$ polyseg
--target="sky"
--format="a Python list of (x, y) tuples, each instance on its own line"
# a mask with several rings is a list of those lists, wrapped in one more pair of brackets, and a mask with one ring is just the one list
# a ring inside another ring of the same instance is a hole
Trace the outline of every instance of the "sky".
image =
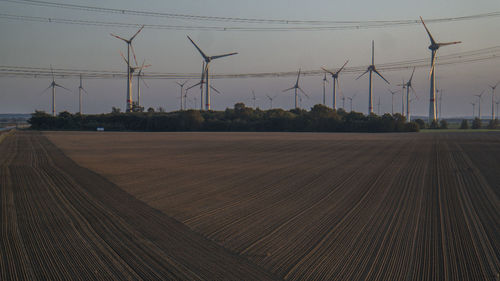
[[(180, 73), (199, 73), (201, 66), (201, 56), (186, 38), (187, 34), (208, 54), (213, 55), (235, 52), (239, 54), (211, 62), (211, 73), (217, 74), (277, 72), (304, 70), (317, 70), (321, 67), (338, 68), (349, 58), (349, 66), (369, 66), (371, 58), (371, 41), (375, 40), (375, 64), (430, 58), (429, 39), (422, 25), (409, 25), (366, 29), (315, 31), (254, 31), (172, 30), (145, 28), (136, 38), (134, 45), (139, 61), (145, 60), (152, 65), (145, 72)], [(48, 0), (51, 2), (130, 10), (135, 10), (217, 17), (300, 20), (351, 21), (382, 20), (410, 20), (455, 17), (500, 11), (500, 0), (438, 0), (408, 1), (394, 0), (372, 1), (367, 0), (349, 1), (316, 0), (312, 1), (280, 0), (267, 1), (191, 0), (176, 1), (142, 0), (70, 1)], [(0, 17), (0, 66), (11, 66), (53, 68), (127, 71), (119, 52), (126, 53), (126, 45), (109, 34), (113, 33), (125, 37), (133, 35), (138, 28), (93, 26), (8, 20)], [(442, 117), (469, 116), (473, 113), (471, 102), (478, 101), (473, 95), (487, 90), (482, 102), (482, 114), (487, 117), (491, 112), (491, 92), (487, 86), (500, 80), (500, 59), (437, 66), (437, 87), (443, 90)], [(256, 106), (266, 110), (271, 105), (265, 94), (276, 96), (272, 106), (289, 109), (294, 106), (293, 91), (282, 93), (284, 89), (292, 87), (296, 77), (284, 77), (215, 79), (212, 83), (222, 94), (212, 93), (212, 107), (216, 110), (223, 110), (239, 101), (253, 107), (252, 90), (257, 97)], [(265, 27), (269, 25), (201, 21), (104, 13), (27, 5), (19, 1), (9, 2), (0, 0), (1, 14), (143, 24), (243, 27)], [(500, 46), (498, 31), (500, 16), (472, 20), (427, 24), (437, 42), (462, 41), (462, 44), (444, 47), (439, 50), (439, 56), (450, 54)], [(0, 113), (29, 113), (35, 110), (51, 111), (51, 95), (42, 91), (50, 85), (50, 78), (0, 77)], [(83, 105), (85, 113), (97, 113), (110, 112), (113, 106), (125, 109), (126, 79), (83, 79), (86, 92)], [(141, 103), (147, 108), (161, 106), (169, 111), (179, 109), (179, 88), (174, 80), (146, 80), (149, 88), (141, 87)], [(341, 95), (353, 98), (353, 109), (366, 114), (368, 106), (368, 76), (355, 80), (361, 73), (340, 74)], [(380, 97), (380, 112), (391, 112), (391, 95), (387, 89), (398, 90), (397, 84), (411, 75), (411, 69), (381, 72), (391, 85), (374, 77), (374, 108), (378, 111), (377, 102)], [(412, 115), (428, 116), (429, 98), (429, 67), (416, 69), (413, 85), (417, 94), (411, 105)], [(73, 91), (57, 90), (56, 111), (78, 112), (78, 78), (56, 78), (57, 82)], [(307, 109), (321, 102), (323, 93), (322, 75), (301, 77), (301, 86), (310, 98), (303, 98), (301, 105)], [(188, 107), (199, 107), (199, 90), (191, 92)], [(395, 95), (395, 111), (401, 110), (401, 94)], [(327, 88), (327, 105), (331, 106), (331, 77)], [(188, 85), (199, 82), (191, 79)], [(339, 96), (338, 107), (343, 105)], [(345, 107), (350, 107), (346, 98)]]

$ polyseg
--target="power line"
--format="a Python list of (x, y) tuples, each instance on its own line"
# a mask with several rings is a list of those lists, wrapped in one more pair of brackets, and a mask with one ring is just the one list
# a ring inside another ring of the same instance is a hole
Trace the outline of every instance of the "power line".
[[(147, 11), (124, 9), (108, 8), (93, 6), (70, 4), (44, 1), (30, 0), (0, 0), (2, 2), (7, 2), (42, 7), (48, 7), (94, 12), (139, 16), (199, 21), (224, 22), (240, 23), (288, 25), (329, 25), (329, 29), (340, 29), (342, 28), (351, 29), (377, 28), (384, 27), (421, 24), (419, 20), (391, 20), (381, 21), (377, 20), (359, 21), (352, 20), (348, 21), (312, 20), (272, 19), (243, 18), (239, 17), (225, 17), (205, 16), (184, 14)], [(491, 12), (464, 16), (456, 17), (439, 18), (431, 19), (426, 19), (426, 22), (431, 23), (458, 21), (495, 17), (500, 17), (500, 11)], [(249, 29), (245, 31), (258, 31), (258, 28)], [(277, 31), (282, 31), (282, 29), (275, 27)]]
[[(500, 58), (500, 46), (495, 46), (487, 48), (463, 52), (440, 56), (437, 63), (442, 66), (447, 65), (495, 60)], [(63, 69), (54, 68), (54, 75), (63, 78), (77, 78), (81, 75), (86, 78), (103, 79), (126, 78), (126, 73), (122, 71), (106, 70)], [(52, 73), (50, 68), (11, 66), (0, 66), (0, 77), (31, 77), (42, 78), (51, 77)], [(376, 67), (381, 71), (399, 71), (414, 68), (429, 68), (429, 63), (428, 58), (423, 59), (416, 59), (380, 64)], [(281, 72), (244, 73), (224, 74), (215, 74), (211, 76), (215, 79), (248, 78), (266, 78), (296, 76), (296, 71), (285, 71)], [(199, 73), (176, 73), (154, 72), (149, 72), (143, 75), (143, 79), (199, 79)], [(366, 66), (345, 67), (344, 73), (359, 73), (365, 70)], [(323, 70), (311, 70), (302, 72), (304, 76), (315, 76), (323, 74)]]

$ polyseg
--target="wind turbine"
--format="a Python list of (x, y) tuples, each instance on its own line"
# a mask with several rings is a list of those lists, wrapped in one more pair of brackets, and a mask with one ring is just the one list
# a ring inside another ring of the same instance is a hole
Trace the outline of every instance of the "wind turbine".
[(374, 41), (372, 41), (372, 63), (363, 74), (356, 78), (356, 80), (360, 78), (364, 75), (369, 72), (369, 105), (368, 112), (369, 114), (373, 113), (373, 98), (372, 93), (373, 89), (372, 78), (372, 73), (374, 72), (382, 78), (386, 83), (390, 84), (376, 69), (375, 65), (374, 64)]
[(324, 77), (322, 80), (323, 82), (323, 105), (326, 105), (326, 83), (328, 83), (328, 81), (326, 77), (326, 73), (325, 72)]
[(283, 92), (285, 92), (294, 89), (295, 101), (295, 108), (299, 108), (297, 107), (298, 95), (297, 89), (298, 90), (300, 90), (305, 96), (309, 98), (309, 96), (304, 92), (302, 88), (300, 88), (299, 84), (299, 80), (301, 72), (301, 69), (299, 69), (297, 79), (295, 85), (293, 87), (283, 90)]
[(253, 104), (253, 108), (256, 109), (256, 102), (257, 98), (256, 98), (254, 90), (252, 90), (252, 96)]
[(403, 78), (402, 83), (403, 84), (398, 84), (398, 86), (402, 86), (402, 90), (401, 91), (402, 95), (401, 104), (401, 115), (404, 116), (405, 116), (404, 109), (404, 92), (406, 88), (406, 84)]
[(343, 94), (342, 96), (342, 107), (345, 111), (345, 98), (346, 98)]
[(205, 73), (205, 63), (203, 60), (202, 66), (202, 70), (200, 82), (191, 86), (186, 89), (186, 92), (192, 88), (199, 85), (200, 87), (200, 110), (203, 110), (203, 88)]
[(338, 71), (334, 72), (328, 70), (322, 67), (323, 70), (328, 73), (331, 74), (333, 82), (333, 109), (335, 110), (337, 109), (336, 104), (336, 87), (338, 82), (339, 91), (340, 89), (340, 84), (338, 78), (339, 74), (344, 68), (348, 62), (350, 60), (347, 60), (344, 64)]
[(209, 71), (209, 65), (212, 60), (237, 54), (236, 52), (221, 55), (213, 56), (207, 56), (194, 42), (189, 36), (187, 36), (188, 38), (198, 51), (205, 61), (205, 69), (204, 69), (206, 84), (206, 110), (210, 110), (210, 92), (211, 86), (210, 88)]
[(500, 84), (500, 81), (498, 82), (493, 86), (489, 85), (489, 86), (492, 90), (492, 101), (491, 99), (492, 103), (492, 120), (495, 120), (494, 106), (495, 102), (494, 99), (495, 95), (495, 91), (496, 87)]
[(79, 113), (81, 116), (82, 112), (82, 91), (88, 94), (88, 92), (83, 88), (82, 81), (82, 76), (80, 73), (80, 84), (78, 88), (79, 92)]
[(350, 103), (350, 112), (354, 111), (353, 110), (353, 100), (356, 95), (355, 93), (352, 97), (346, 97), (349, 99)]
[(416, 97), (416, 94), (412, 86), (412, 80), (415, 70), (415, 66), (409, 80), (408, 81), (405, 85), (406, 89), (406, 99), (407, 103), (406, 108), (406, 113), (407, 121), (409, 122), (411, 121), (410, 108), (410, 88), (415, 95)]
[(430, 123), (436, 120), (436, 103), (435, 96), (436, 92), (435, 91), (435, 64), (437, 57), (437, 52), (440, 47), (450, 45), (461, 43), (461, 41), (450, 42), (444, 43), (438, 43), (435, 41), (423, 20), (421, 16), (420, 18), (422, 23), (429, 37), (431, 44), (428, 48), (431, 50), (431, 59), (430, 82), (430, 97), (429, 114), (429, 118), (428, 122)]
[[(140, 85), (139, 81), (140, 77), (140, 73), (141, 73), (143, 69), (151, 66), (150, 64), (146, 65), (144, 65), (145, 61), (144, 59), (142, 66), (138, 67), (137, 63), (135, 67), (131, 66), (130, 62), (124, 57), (123, 53), (120, 52), (120, 54), (127, 65), (129, 69), (128, 74), (129, 72), (129, 85), (131, 89), (132, 85), (133, 73), (137, 70), (139, 70), (138, 83), (138, 96), (140, 100)], [(127, 108), (128, 112), (129, 112), (133, 111), (134, 105), (132, 101), (133, 100), (129, 100), (132, 102), (130, 104), (132, 108), (129, 111)], [(130, 94), (132, 94), (132, 93), (130, 90)], [(135, 55), (134, 53), (134, 57), (135, 59)]]
[(187, 80), (182, 83), (176, 82), (176, 84), (180, 86), (180, 110), (182, 111), (184, 109), (185, 103), (183, 107), (183, 100), (184, 94), (183, 89), (184, 85), (189, 81)]
[(266, 94), (266, 97), (269, 99), (270, 103), (270, 108), (268, 109), (272, 109), (273, 107), (273, 101), (276, 97), (276, 96), (275, 94), (272, 98), (270, 95)]
[(473, 107), (473, 113), (472, 117), (474, 120), (475, 116), (475, 107), (476, 103), (472, 102), (470, 103)]
[(143, 60), (143, 63), (141, 67), (139, 70), (137, 77), (137, 104), (138, 108), (141, 108), (140, 103), (141, 98), (140, 83), (141, 80), (147, 88), (149, 88), (149, 87), (143, 78), (141, 79), (141, 73), (143, 77), (144, 76), (143, 69), (148, 67), (152, 65), (145, 65), (145, 60)]
[(473, 96), (479, 97), (478, 98), (479, 102), (478, 107), (478, 115), (480, 116), (478, 116), (481, 121), (481, 105), (482, 95), (483, 95), (485, 91), (484, 90), (480, 93), (482, 94), (477, 94)]
[(394, 115), (394, 95), (398, 93), (398, 91), (393, 91), (389, 89), (388, 90), (390, 94), (391, 92), (391, 114)]
[(55, 82), (55, 78), (52, 66), (50, 66), (51, 70), (52, 77), (53, 79), (51, 83), (42, 93), (46, 92), (48, 89), (52, 88), (52, 114), (55, 118), (56, 115), (55, 106), (55, 98), (56, 92), (55, 88), (58, 87), (66, 90), (70, 92), (72, 91), (60, 85)]
[(132, 87), (131, 82), (132, 80), (131, 75), (132, 73), (130, 72), (131, 68), (130, 63), (130, 51), (132, 51), (136, 65), (137, 65), (137, 62), (134, 49), (133, 50), (132, 42), (134, 39), (144, 27), (144, 24), (130, 39), (126, 39), (111, 33), (111, 37), (112, 36), (119, 39), (123, 41), (127, 44), (127, 98), (126, 96), (127, 103), (126, 107), (127, 105), (126, 111), (128, 112), (132, 111)]

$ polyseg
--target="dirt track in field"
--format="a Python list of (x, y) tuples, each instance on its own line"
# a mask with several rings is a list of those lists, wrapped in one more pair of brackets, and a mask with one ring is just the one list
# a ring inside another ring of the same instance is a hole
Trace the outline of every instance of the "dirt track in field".
[(184, 225), (134, 198), (101, 176), (75, 164), (41, 134), (17, 132), (6, 137), (0, 144), (0, 280), (178, 280), (268, 280), (279, 279), (256, 265), (192, 231)]
[(47, 133), (48, 137), (79, 164), (101, 174), (140, 200), (174, 218), (211, 240), (282, 278), (289, 280), (317, 279), (328, 280), (496, 280), (500, 265), (500, 133), (350, 134), (158, 133), (66, 133)]

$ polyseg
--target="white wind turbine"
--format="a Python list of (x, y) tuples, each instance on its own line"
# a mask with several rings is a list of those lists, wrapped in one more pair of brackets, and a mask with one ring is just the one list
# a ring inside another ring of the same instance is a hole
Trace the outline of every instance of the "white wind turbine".
[(470, 103), (473, 107), (473, 113), (472, 117), (474, 120), (475, 116), (475, 107), (476, 103), (472, 102)]
[(475, 94), (474, 96), (478, 97), (478, 115), (480, 116), (478, 116), (481, 121), (481, 103), (482, 97), (485, 91), (484, 90), (479, 94)]
[(78, 88), (79, 92), (79, 112), (81, 116), (82, 113), (82, 91), (88, 94), (88, 92), (83, 88), (82, 81), (82, 76), (80, 73), (80, 84)]
[(51, 83), (42, 93), (46, 92), (48, 89), (52, 88), (52, 114), (55, 118), (56, 114), (55, 107), (56, 87), (58, 87), (66, 90), (70, 92), (72, 91), (60, 85), (55, 82), (55, 76), (53, 71), (52, 66), (50, 66), (51, 70), (52, 78), (53, 78)]
[[(175, 83), (180, 86), (180, 109), (181, 111), (184, 110), (185, 105), (186, 107), (185, 101), (183, 106), (183, 99), (185, 96), (185, 94), (183, 90), (184, 86), (188, 81), (188, 80), (185, 81), (181, 83), (177, 82)], [(187, 93), (187, 88), (186, 91)]]
[(430, 123), (436, 120), (436, 104), (435, 69), (435, 64), (437, 57), (437, 52), (440, 47), (450, 45), (461, 43), (461, 41), (450, 42), (444, 43), (437, 43), (432, 36), (430, 32), (424, 22), (421, 16), (420, 18), (422, 23), (429, 37), (431, 44), (428, 48), (431, 50), (431, 59), (430, 82), (430, 97), (429, 114), (429, 118), (428, 122)]
[(412, 84), (412, 80), (415, 70), (415, 66), (414, 68), (410, 78), (406, 84), (405, 83), (406, 91), (406, 99), (407, 103), (406, 108), (406, 113), (407, 121), (409, 122), (411, 121), (410, 104), (410, 88), (416, 97), (416, 94), (414, 88), (413, 90)]
[(128, 112), (132, 111), (132, 76), (131, 78), (132, 73), (130, 71), (132, 68), (129, 62), (130, 62), (130, 51), (132, 51), (136, 65), (137, 65), (137, 62), (134, 49), (133, 50), (132, 42), (134, 39), (144, 27), (144, 24), (130, 39), (126, 39), (111, 33), (111, 37), (112, 36), (119, 39), (123, 41), (127, 44), (127, 60), (126, 58), (127, 64), (127, 83), (126, 112)]
[(298, 108), (297, 104), (298, 100), (298, 94), (297, 90), (300, 90), (305, 96), (309, 98), (309, 97), (303, 90), (299, 85), (299, 80), (301, 72), (301, 69), (299, 69), (297, 79), (295, 84), (293, 87), (283, 90), (283, 92), (286, 92), (290, 90), (294, 89), (295, 101), (295, 108)]
[(270, 103), (270, 108), (268, 109), (272, 109), (273, 107), (273, 101), (276, 97), (277, 95), (272, 96), (272, 97), (268, 94), (266, 94), (266, 97), (269, 99)]
[(322, 82), (323, 88), (323, 105), (326, 105), (326, 83), (328, 83), (328, 81), (326, 77), (326, 72), (324, 75), (324, 78), (322, 79), (323, 83)]
[(339, 91), (340, 89), (340, 84), (338, 79), (339, 75), (339, 74), (344, 68), (349, 61), (348, 59), (341, 68), (335, 72), (331, 71), (328, 70), (322, 67), (323, 70), (328, 73), (331, 74), (333, 82), (333, 96), (332, 107), (335, 111), (337, 109), (336, 100), (336, 87), (339, 87)]
[(207, 56), (194, 42), (189, 36), (187, 36), (188, 38), (198, 51), (203, 58), (206, 64), (205, 63), (204, 75), (206, 86), (206, 98), (205, 96), (206, 101), (206, 105), (205, 109), (210, 111), (210, 89), (214, 89), (210, 87), (209, 72), (209, 65), (212, 60), (237, 54), (239, 54), (235, 52), (221, 55), (213, 56)]
[(367, 73), (369, 73), (369, 101), (368, 114), (374, 113), (373, 112), (373, 96), (372, 91), (373, 93), (372, 73), (374, 72), (388, 84), (390, 84), (376, 69), (375, 65), (374, 64), (374, 41), (372, 41), (372, 63), (363, 74), (356, 78), (356, 80), (360, 78)]
[(500, 84), (500, 81), (498, 82), (493, 86), (489, 85), (489, 86), (492, 90), (492, 100), (491, 98), (492, 106), (492, 120), (495, 120), (494, 103), (495, 105), (495, 91), (496, 87)]
[(404, 92), (406, 88), (406, 84), (403, 78), (402, 83), (403, 84), (399, 84), (396, 86), (402, 86), (402, 90), (401, 91), (402, 95), (401, 104), (401, 115), (404, 116), (405, 116), (404, 108), (405, 110), (404, 103)]
[[(132, 87), (133, 73), (137, 70), (139, 70), (138, 83), (138, 97), (140, 100), (140, 85), (139, 81), (140, 77), (140, 73), (141, 73), (143, 69), (151, 66), (150, 64), (146, 65), (144, 65), (145, 61), (142, 62), (144, 63), (140, 67), (136, 65), (135, 67), (132, 67), (129, 61), (124, 57), (123, 53), (120, 52), (120, 54), (123, 59), (127, 65), (129, 69), (128, 73), (130, 89)], [(129, 112), (133, 111), (134, 105), (132, 101), (132, 99), (130, 99), (130, 103), (131, 107), (127, 112)], [(134, 57), (135, 59), (135, 54)]]
[[(349, 99), (350, 103), (350, 112), (354, 111), (353, 110), (353, 99), (355, 98), (356, 94), (355, 94), (351, 97), (346, 97)], [(344, 100), (345, 100), (344, 96), (343, 99)]]
[(391, 92), (391, 114), (394, 115), (394, 95), (398, 93), (400, 91), (393, 91), (389, 89), (388, 90), (390, 94)]
[(203, 60), (202, 66), (201, 77), (200, 82), (191, 86), (186, 89), (186, 94), (187, 92), (187, 91), (194, 87), (199, 85), (200, 87), (200, 110), (203, 110), (203, 88), (205, 73), (205, 63)]

